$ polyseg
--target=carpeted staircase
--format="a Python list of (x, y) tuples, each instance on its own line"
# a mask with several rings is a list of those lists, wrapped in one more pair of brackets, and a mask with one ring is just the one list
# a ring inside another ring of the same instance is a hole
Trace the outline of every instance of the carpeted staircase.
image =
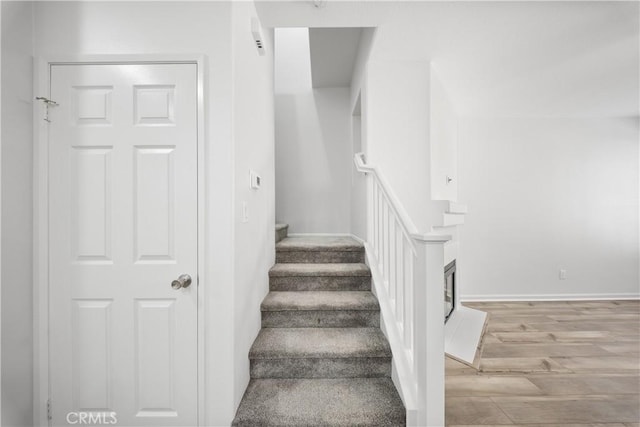
[[(270, 292), (262, 303), (262, 328), (249, 353), (251, 379), (233, 422), (235, 426), (405, 426), (405, 408), (391, 380), (391, 349), (379, 327), (380, 317), (378, 303), (371, 291), (371, 274), (364, 262), (364, 247), (353, 239), (344, 237), (284, 237), (276, 246), (276, 264), (270, 271)], [(280, 227), (280, 237), (286, 234), (286, 228)]]

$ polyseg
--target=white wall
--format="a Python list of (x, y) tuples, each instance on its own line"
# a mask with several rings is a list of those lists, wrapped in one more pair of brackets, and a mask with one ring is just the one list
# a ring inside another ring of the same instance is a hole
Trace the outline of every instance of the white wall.
[(350, 186), (352, 158), (351, 151), (351, 113), (349, 88), (311, 88), (308, 42), (305, 49), (305, 39), (298, 33), (277, 29), (275, 36), (276, 43), (275, 64), (275, 111), (276, 221), (289, 224), (289, 233), (350, 233)]
[[(205, 294), (205, 357), (206, 370), (203, 375), (207, 392), (205, 408), (207, 425), (229, 425), (234, 415), (239, 398), (244, 391), (247, 368), (247, 343), (255, 332), (257, 312), (235, 313), (248, 307), (257, 311), (255, 300), (264, 289), (267, 273), (266, 266), (272, 262), (273, 230), (273, 202), (269, 200), (273, 179), (271, 170), (270, 137), (269, 83), (270, 79), (268, 58), (255, 58), (248, 42), (252, 5), (233, 5), (229, 2), (41, 2), (37, 4), (35, 21), (37, 54), (49, 58), (61, 54), (204, 54), (207, 76), (204, 89), (206, 109), (205, 167), (208, 204), (205, 209), (206, 230), (200, 230), (205, 239), (205, 264), (206, 280), (200, 288)], [(248, 166), (261, 173), (266, 183), (259, 194), (247, 194)], [(238, 202), (247, 199), (250, 209), (249, 224), (238, 225)], [(251, 284), (257, 285), (258, 292), (248, 301), (235, 301), (245, 297)], [(255, 240), (249, 237), (258, 226), (268, 222), (270, 227), (255, 234)], [(255, 277), (260, 277), (259, 283), (250, 283)], [(253, 89), (259, 94), (254, 98), (250, 93)]]
[(367, 183), (366, 176), (356, 170), (353, 161), (353, 155), (360, 152), (367, 153), (366, 136), (366, 120), (362, 121), (363, 82), (365, 78), (367, 65), (375, 39), (376, 27), (362, 29), (357, 55), (354, 65), (350, 88), (350, 103), (352, 111), (352, 128), (351, 187), (351, 233), (365, 241), (367, 237)]
[[(356, 170), (355, 165), (352, 159), (351, 170), (351, 199), (350, 203), (351, 217), (351, 222), (350, 226), (351, 234), (363, 240), (367, 239), (367, 183), (366, 176)], [(352, 116), (352, 154), (351, 158), (353, 159), (355, 154), (366, 151), (366, 147), (363, 146), (362, 129), (362, 119), (360, 114)]]
[(457, 132), (458, 120), (449, 95), (442, 82), (441, 73), (438, 68), (437, 64), (432, 63), (431, 69), (430, 92), (430, 115), (431, 167), (431, 192), (433, 200), (442, 200), (457, 201), (458, 195), (458, 162), (457, 153), (458, 149)]
[[(460, 250), (465, 263), (461, 272), (464, 282), (463, 299), (612, 297), (639, 296), (638, 187), (638, 157), (639, 123), (637, 118), (585, 119), (532, 119), (466, 119), (461, 122), (460, 145), (460, 198), (468, 203), (470, 211), (462, 228)], [(567, 270), (567, 280), (559, 280), (560, 268)]]
[[(431, 158), (430, 171), (432, 200), (458, 201), (458, 117), (453, 107), (451, 98), (442, 80), (442, 73), (437, 64), (432, 62), (430, 78), (430, 126)], [(444, 232), (452, 236), (451, 240), (444, 244), (444, 266), (455, 260), (458, 269), (464, 262), (459, 255), (459, 226), (447, 228)], [(460, 273), (456, 277), (456, 300), (464, 286)]]
[(431, 161), (430, 142), (430, 64), (426, 61), (381, 61), (371, 60), (368, 65), (362, 106), (366, 129), (367, 162), (379, 168), (419, 231), (428, 232), (438, 218), (431, 202), (430, 185), (430, 167)]
[(275, 87), (274, 89), (276, 94), (297, 94), (308, 93), (312, 87), (310, 48), (310, 37), (308, 28), (276, 28), (274, 31), (274, 38), (275, 44), (274, 51)]
[[(253, 2), (238, 2), (233, 5), (234, 81), (233, 104), (234, 114), (233, 119), (235, 168), (234, 215), (234, 244), (235, 260), (234, 311), (235, 320), (234, 343), (236, 359), (234, 374), (234, 399), (236, 405), (240, 402), (249, 380), (249, 350), (261, 327), (261, 316), (260, 305), (268, 291), (268, 271), (275, 263), (275, 245), (274, 236), (275, 214), (273, 67), (273, 30), (263, 30), (263, 44), (267, 52), (264, 56), (259, 56), (251, 32), (251, 18), (256, 16)], [(249, 169), (260, 174), (262, 184), (259, 190), (249, 188)], [(242, 203), (246, 203), (248, 208), (248, 222), (242, 222)]]
[(2, 426), (33, 426), (32, 413), (32, 362), (33, 348), (32, 295), (32, 173), (33, 169), (32, 132), (32, 72), (32, 2), (2, 2), (2, 128), (1, 132), (2, 148), (1, 206), (2, 262), (2, 304), (2, 356), (1, 382), (2, 386)]
[(371, 27), (369, 28), (363, 28), (360, 39), (357, 56), (354, 65), (350, 88), (351, 92), (351, 106), (354, 111), (357, 107), (358, 102), (361, 102), (361, 91), (366, 69), (375, 41), (377, 27)]
[(304, 2), (259, 2), (257, 7), (266, 25), (277, 27), (301, 26), (310, 27), (378, 27), (372, 59), (430, 60), (440, 64), (444, 82), (460, 114), (489, 116), (550, 114), (574, 116), (579, 113), (588, 113), (592, 116), (637, 113), (638, 75), (638, 2), (577, 1), (565, 2), (431, 2), (427, 1), (413, 2), (329, 2), (319, 10)]
[[(0, 280), (0, 374), (1, 376), (2, 356), (2, 335), (1, 331), (2, 319), (1, 300), (2, 302), (1, 293), (1, 277)], [(1, 180), (2, 173), (2, 137), (0, 131), (0, 187), (1, 189), (2, 179)], [(2, 129), (2, 110), (1, 106), (2, 92), (2, 86), (0, 83), (0, 129)], [(1, 242), (2, 230), (1, 224), (2, 218), (2, 199), (0, 194), (0, 240)], [(2, 8), (0, 4), (0, 47), (2, 42)], [(0, 385), (0, 423), (1, 425), (2, 413), (2, 389)], [(0, 247), (0, 275), (2, 270), (2, 255), (1, 244)], [(2, 70), (2, 56), (0, 53), (0, 80), (1, 82)]]

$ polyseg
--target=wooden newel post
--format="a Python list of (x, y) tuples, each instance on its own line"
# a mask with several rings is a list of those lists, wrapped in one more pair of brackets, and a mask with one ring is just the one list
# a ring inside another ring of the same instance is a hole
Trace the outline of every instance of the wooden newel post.
[(418, 408), (417, 425), (432, 427), (444, 426), (444, 356), (444, 243), (449, 240), (451, 236), (432, 235), (428, 234), (412, 236), (416, 244), (416, 259), (414, 265), (414, 351), (414, 371), (417, 375), (417, 404)]

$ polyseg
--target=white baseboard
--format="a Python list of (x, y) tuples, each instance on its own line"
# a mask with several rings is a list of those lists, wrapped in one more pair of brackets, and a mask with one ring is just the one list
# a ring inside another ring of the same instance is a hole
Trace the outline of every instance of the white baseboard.
[(358, 242), (364, 245), (366, 243), (365, 240), (355, 235), (351, 234), (349, 236)]
[(636, 300), (640, 299), (640, 294), (636, 293), (594, 293), (590, 294), (542, 294), (508, 295), (460, 295), (460, 302), (492, 302), (511, 301), (515, 302), (536, 301), (578, 301), (601, 300)]

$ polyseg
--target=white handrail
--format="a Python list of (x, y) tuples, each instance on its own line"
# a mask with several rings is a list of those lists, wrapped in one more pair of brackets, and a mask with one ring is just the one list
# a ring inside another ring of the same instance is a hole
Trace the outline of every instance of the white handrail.
[(368, 200), (367, 256), (372, 273), (374, 289), (380, 305), (383, 327), (392, 349), (396, 376), (395, 380), (407, 408), (407, 426), (440, 425), (444, 422), (444, 317), (442, 297), (444, 275), (443, 244), (452, 237), (428, 232), (420, 233), (385, 179), (375, 166), (366, 164), (364, 154), (358, 152), (354, 157), (355, 169), (372, 177)]
[(379, 184), (385, 195), (390, 200), (390, 207), (399, 219), (404, 232), (410, 240), (414, 240), (426, 242), (445, 242), (451, 240), (451, 235), (436, 234), (431, 232), (419, 232), (414, 223), (406, 212), (403, 206), (392, 191), (390, 186), (382, 174), (379, 173), (376, 167), (366, 164), (364, 160), (365, 154), (361, 152), (354, 154), (354, 162), (357, 170), (362, 173), (371, 173)]
[(355, 153), (354, 160), (356, 168), (359, 172), (366, 173), (371, 173), (376, 181), (378, 182), (385, 196), (389, 201), (389, 206), (399, 219), (399, 222), (407, 238), (411, 243), (414, 254), (416, 249), (412, 241), (412, 237), (415, 235), (419, 235), (418, 230), (395, 195), (391, 190), (390, 186), (386, 180), (378, 171), (376, 167), (365, 164), (364, 157), (364, 153)]

